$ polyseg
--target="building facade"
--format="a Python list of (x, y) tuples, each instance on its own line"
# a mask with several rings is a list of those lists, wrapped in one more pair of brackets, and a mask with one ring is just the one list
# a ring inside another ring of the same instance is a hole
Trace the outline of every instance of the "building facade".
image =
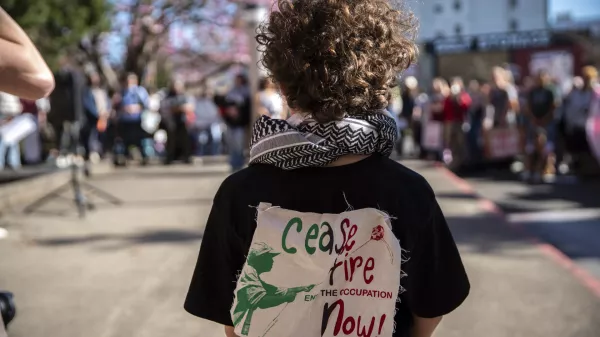
[(446, 38), (450, 37), (526, 31), (547, 29), (547, 0), (411, 0), (408, 4), (418, 17), (420, 22), (419, 41), (428, 41), (438, 38)]

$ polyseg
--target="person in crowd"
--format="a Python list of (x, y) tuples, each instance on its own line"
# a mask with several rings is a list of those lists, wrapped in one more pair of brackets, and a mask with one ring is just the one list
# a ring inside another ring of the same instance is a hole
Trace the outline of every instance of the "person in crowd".
[(82, 123), (80, 135), (80, 143), (84, 151), (83, 157), (85, 162), (84, 171), (86, 175), (90, 175), (89, 166), (90, 155), (94, 150), (96, 154), (100, 153), (98, 149), (100, 141), (99, 133), (104, 131), (111, 111), (111, 102), (107, 92), (101, 85), (100, 77), (96, 72), (87, 74), (87, 84), (83, 94), (83, 99), (84, 113), (85, 117)]
[(567, 156), (566, 162), (572, 170), (577, 171), (580, 167), (582, 157), (590, 153), (590, 147), (587, 139), (586, 124), (590, 115), (592, 103), (597, 96), (598, 88), (598, 72), (596, 68), (591, 66), (587, 66), (582, 69), (582, 81), (581, 85), (575, 85), (571, 92), (566, 97), (562, 106), (562, 118), (564, 126), (564, 133), (566, 146)]
[(60, 69), (55, 73), (56, 87), (50, 96), (50, 103), (52, 111), (48, 116), (48, 120), (53, 127), (56, 133), (60, 155), (64, 156), (70, 153), (75, 153), (77, 150), (76, 138), (80, 131), (81, 125), (85, 119), (85, 115), (83, 107), (83, 93), (86, 87), (84, 76), (77, 66), (76, 61), (66, 54), (60, 56), (59, 61), (60, 65)]
[(507, 117), (512, 108), (511, 98), (511, 94), (509, 94), (510, 86), (507, 82), (506, 70), (500, 67), (494, 67), (492, 70), (492, 83), (487, 100), (493, 109), (494, 113), (493, 112), (494, 127), (507, 127)]
[(23, 141), (23, 158), (25, 163), (31, 165), (40, 163), (42, 160), (42, 153), (40, 127), (41, 121), (45, 121), (47, 117), (47, 114), (50, 110), (49, 100), (46, 98), (41, 98), (43, 99), (35, 100), (21, 99), (22, 110), (22, 114), (27, 115), (36, 123), (36, 129), (28, 135), (27, 135)]
[(529, 95), (531, 91), (535, 86), (535, 82), (534, 78), (530, 76), (526, 76), (523, 80), (520, 88), (519, 89), (519, 106), (521, 107), (520, 112), (517, 116), (517, 125), (519, 132), (521, 149), (521, 153), (527, 157), (526, 150), (527, 145), (528, 121), (528, 117), (526, 116), (529, 103)]
[[(585, 85), (585, 81), (584, 80), (581, 76), (575, 76), (573, 79), (572, 83), (572, 87), (571, 90), (581, 90), (583, 89)], [(571, 92), (570, 90), (569, 93)]]
[(418, 125), (414, 120), (414, 116), (416, 105), (416, 99), (418, 95), (418, 82), (416, 78), (412, 76), (408, 76), (404, 81), (401, 88), (401, 98), (402, 104), (399, 117), (405, 122), (406, 126), (404, 130), (402, 130), (402, 139), (406, 139), (406, 136), (410, 135), (414, 141), (420, 135), (417, 129)]
[(138, 76), (132, 73), (128, 73), (124, 78), (123, 88), (121, 94), (115, 97), (116, 103), (118, 130), (117, 132), (122, 141), (122, 155), (128, 158), (130, 146), (138, 148), (142, 157), (142, 165), (146, 165), (148, 161), (147, 154), (144, 148), (143, 141), (146, 135), (142, 127), (142, 114), (144, 110), (148, 108), (149, 100), (149, 95), (146, 89), (139, 85)]
[(467, 136), (470, 161), (474, 163), (480, 162), (483, 158), (483, 154), (481, 146), (481, 140), (486, 108), (486, 102), (480, 81), (474, 79), (469, 82), (468, 93), (472, 102), (468, 112), (468, 118), (469, 128)]
[(550, 81), (548, 74), (544, 71), (540, 71), (536, 76), (534, 87), (529, 91), (527, 102), (528, 103), (525, 122), (527, 126), (528, 137), (526, 148), (526, 153), (525, 170), (523, 174), (523, 179), (526, 180), (532, 179), (535, 184), (541, 182), (544, 174), (553, 176), (555, 163), (554, 150), (554, 113), (556, 107), (554, 93), (549, 87)]
[(246, 139), (246, 132), (249, 127), (251, 119), (251, 110), (252, 106), (250, 92), (247, 79), (245, 75), (240, 74), (236, 76), (234, 86), (226, 96), (225, 99), (224, 120), (227, 126), (227, 143), (229, 151), (231, 168), (234, 172), (240, 170), (245, 164), (244, 154)]
[[(379, 321), (376, 335), (430, 337), (443, 316), (457, 308), (469, 294), (469, 281), (447, 224), (431, 188), (423, 178), (390, 158), (397, 137), (395, 123), (386, 110), (391, 86), (395, 86), (396, 76), (416, 60), (417, 48), (412, 38), (416, 23), (410, 12), (393, 9), (387, 0), (305, 0), (288, 2), (280, 0), (278, 8), (258, 30), (257, 41), (264, 52), (262, 62), (282, 92), (293, 114), (288, 120), (276, 120), (261, 116), (255, 124), (250, 148), (250, 166), (226, 178), (216, 194), (203, 238), (197, 263), (184, 306), (191, 314), (224, 325), (226, 336), (315, 336), (340, 334), (343, 312), (367, 316), (366, 321)], [(389, 300), (363, 296), (360, 304), (338, 297), (320, 296), (327, 290), (344, 289), (353, 283), (341, 266), (357, 250), (363, 249), (362, 242), (371, 242), (370, 252), (379, 265), (366, 280), (355, 274), (356, 288), (367, 283), (374, 289), (391, 289)], [(353, 323), (344, 325), (344, 335), (361, 335)], [(258, 260), (253, 258), (264, 253), (271, 256)], [(395, 298), (401, 285), (405, 291)], [(305, 302), (304, 296), (316, 298)], [(245, 90), (239, 96), (242, 103)]]
[(198, 144), (197, 155), (217, 155), (221, 153), (222, 135), (223, 135), (222, 120), (219, 109), (214, 100), (211, 90), (204, 88), (199, 94), (195, 106), (195, 133)]
[(41, 158), (46, 162), (53, 163), (59, 153), (57, 148), (58, 140), (55, 130), (51, 123), (48, 122), (48, 115), (51, 111), (50, 100), (47, 98), (38, 99), (38, 125), (39, 139), (41, 150)]
[[(444, 102), (449, 95), (450, 91), (447, 81), (442, 78), (435, 78), (432, 82), (431, 92), (425, 112), (426, 118), (422, 118), (425, 129), (430, 121), (439, 123), (443, 123), (444, 117)], [(429, 158), (440, 159), (443, 149), (443, 131), (441, 131), (439, 137), (441, 140), (439, 149), (431, 149), (422, 147), (420, 156), (423, 158)]]
[(504, 70), (504, 88), (507, 93), (509, 101), (509, 108), (507, 116), (508, 118), (507, 122), (511, 122), (508, 124), (514, 124), (518, 118), (521, 109), (520, 109), (518, 89), (515, 83), (514, 76), (512, 71), (508, 66), (502, 70)]
[(444, 118), (444, 103), (450, 94), (450, 89), (448, 83), (445, 79), (441, 78), (435, 78), (432, 83), (431, 106), (430, 108), (431, 110), (430, 116), (431, 120), (436, 121), (443, 122)]
[(419, 94), (417, 96), (415, 100), (415, 109), (413, 117), (413, 121), (416, 126), (415, 139), (416, 140), (419, 153), (419, 158), (423, 159), (427, 158), (427, 151), (423, 147), (423, 135), (424, 129), (430, 117), (430, 113), (429, 109), (430, 105), (430, 98), (427, 92), (423, 90), (419, 90)]
[(444, 143), (445, 149), (443, 155), (443, 160), (453, 168), (457, 168), (464, 163), (467, 154), (466, 150), (465, 137), (463, 130), (463, 126), (466, 120), (467, 114), (472, 103), (471, 98), (464, 88), (464, 83), (461, 77), (456, 77), (451, 81), (450, 95), (445, 99), (443, 108), (444, 122)]
[(21, 114), (23, 108), (20, 100), (18, 97), (8, 93), (0, 92), (0, 170), (3, 170), (7, 164), (11, 169), (16, 170), (21, 168), (21, 156), (19, 142), (11, 139), (5, 139), (8, 138), (2, 135), (12, 123), (14, 126), (14, 119)]
[(176, 78), (169, 86), (167, 94), (161, 104), (161, 113), (167, 132), (167, 137), (166, 154), (164, 164), (169, 165), (175, 160), (181, 159), (186, 163), (192, 163), (192, 143), (190, 127), (193, 123), (194, 117), (194, 108), (192, 100), (186, 95), (184, 83)]
[(256, 103), (258, 115), (264, 115), (274, 119), (286, 119), (285, 106), (284, 102), (281, 96), (277, 91), (275, 86), (270, 78), (262, 78), (259, 87), (259, 91), (256, 95)]
[(413, 116), (416, 104), (415, 100), (418, 93), (418, 83), (415, 77), (410, 76), (405, 79), (401, 89), (402, 108), (400, 113), (400, 117), (405, 119), (409, 127), (409, 129), (412, 124), (413, 120)]

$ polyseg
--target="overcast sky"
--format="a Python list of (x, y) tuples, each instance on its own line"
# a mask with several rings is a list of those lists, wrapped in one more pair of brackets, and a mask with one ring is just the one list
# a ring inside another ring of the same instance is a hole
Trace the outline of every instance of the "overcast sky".
[(549, 19), (552, 21), (554, 17), (558, 14), (566, 12), (571, 12), (572, 17), (575, 19), (587, 19), (600, 18), (600, 0), (549, 0)]

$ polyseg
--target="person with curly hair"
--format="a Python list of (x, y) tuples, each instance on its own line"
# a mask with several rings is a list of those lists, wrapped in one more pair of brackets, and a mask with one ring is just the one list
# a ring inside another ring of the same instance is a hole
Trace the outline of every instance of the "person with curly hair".
[[(389, 158), (397, 137), (396, 123), (386, 112), (391, 89), (397, 82), (398, 75), (414, 62), (418, 52), (414, 40), (417, 23), (412, 12), (385, 0), (278, 0), (276, 9), (258, 29), (257, 40), (263, 53), (262, 62), (293, 114), (288, 120), (278, 120), (262, 115), (255, 124), (251, 141), (249, 166), (228, 177), (218, 189), (205, 229), (198, 259), (184, 306), (190, 314), (224, 325), (227, 336), (268, 336), (305, 337), (353, 335), (393, 337), (430, 337), (443, 316), (457, 308), (469, 294), (470, 285), (457, 248), (432, 189), (423, 177)], [(263, 243), (278, 249), (277, 263), (252, 284), (242, 283), (251, 269), (247, 260), (252, 247)], [(265, 297), (264, 282), (275, 282), (286, 287), (314, 284), (314, 289), (275, 308), (260, 305)], [(249, 311), (236, 310), (245, 299), (239, 296), (239, 289), (256, 304), (250, 321)], [(369, 251), (378, 254), (373, 261), (359, 256)], [(351, 277), (356, 268), (364, 269), (360, 276)], [(369, 225), (378, 230), (374, 240)], [(394, 236), (393, 240), (382, 240), (387, 235)], [(287, 218), (272, 218), (276, 213)], [(384, 220), (388, 226), (375, 222)]]

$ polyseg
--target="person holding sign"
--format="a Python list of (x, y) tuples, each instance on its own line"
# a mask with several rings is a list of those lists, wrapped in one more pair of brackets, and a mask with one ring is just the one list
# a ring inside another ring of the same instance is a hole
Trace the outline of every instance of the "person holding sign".
[(385, 111), (396, 76), (416, 60), (417, 49), (414, 41), (416, 21), (411, 12), (395, 8), (386, 0), (279, 0), (275, 10), (258, 30), (257, 40), (263, 52), (262, 62), (293, 113), (286, 121), (262, 116), (256, 122), (251, 140), (250, 165), (227, 178), (217, 192), (205, 229), (198, 259), (184, 306), (192, 315), (224, 325), (227, 337), (327, 337), (340, 336), (389, 337), (430, 337), (443, 316), (457, 308), (468, 296), (470, 285), (458, 251), (433, 191), (424, 178), (389, 158), (398, 136), (395, 120)]

